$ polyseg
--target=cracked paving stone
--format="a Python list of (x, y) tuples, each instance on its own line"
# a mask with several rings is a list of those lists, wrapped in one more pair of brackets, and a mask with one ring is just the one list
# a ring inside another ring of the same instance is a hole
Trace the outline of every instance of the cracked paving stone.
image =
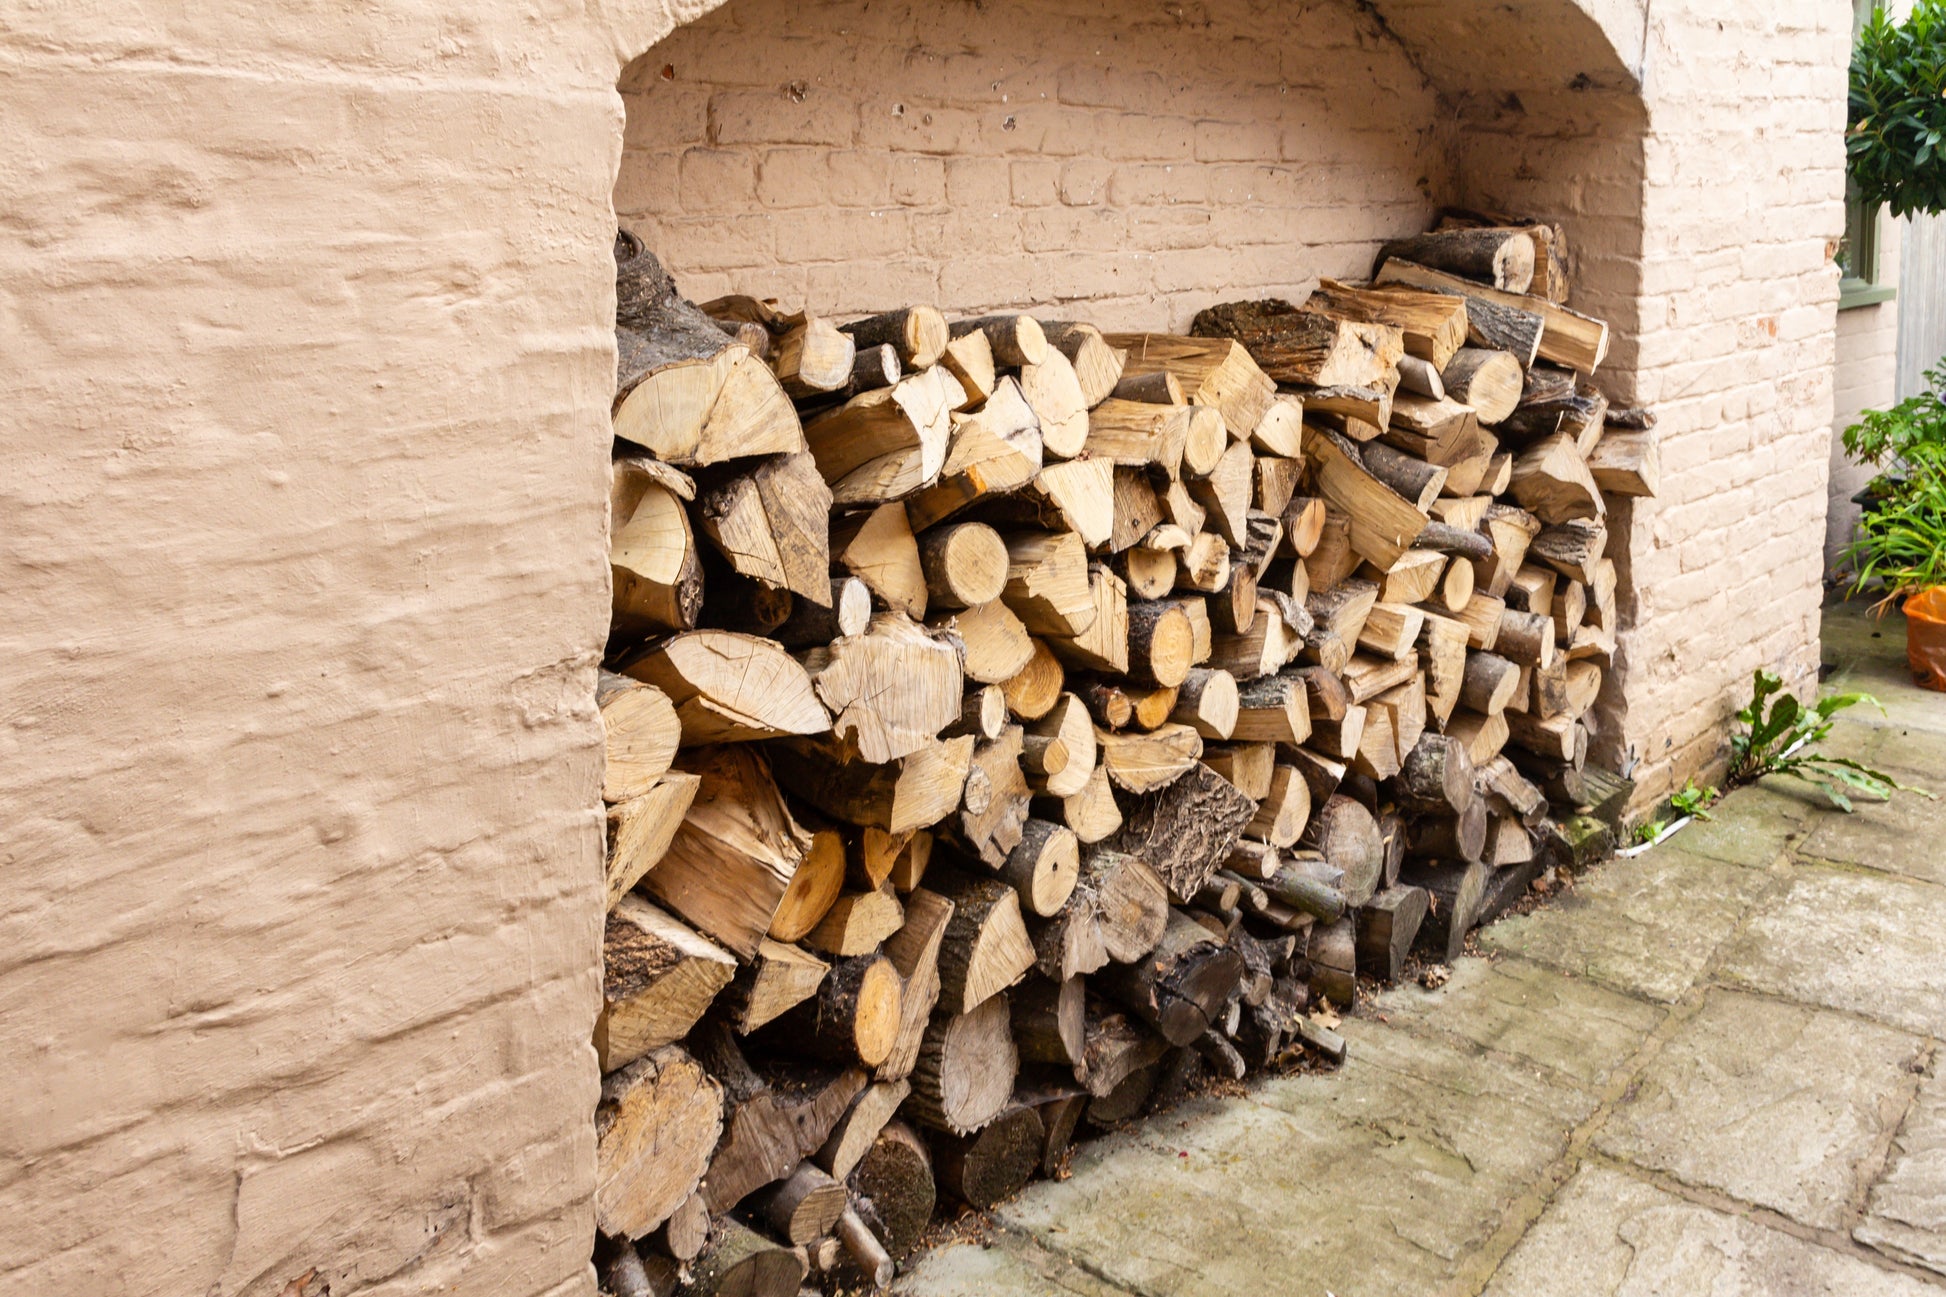
[(1946, 1072), (1935, 1063), (1933, 1075), (1924, 1082), (1917, 1100), (1895, 1140), (1891, 1164), (1872, 1191), (1865, 1220), (1854, 1231), (1854, 1238), (1888, 1255), (1946, 1275)]
[(1808, 1227), (1842, 1229), (1851, 1217), (1861, 1171), (1896, 1121), (1925, 1043), (1903, 1033), (1820, 1010), (1713, 989), (1696, 1015), (1680, 1026), (1648, 1064), (1594, 1139), (1596, 1149), (1613, 1157), (1776, 1211)]
[[(1907, 794), (1897, 794), (1888, 802), (1855, 801), (1856, 810), (1853, 814), (1834, 813), (1821, 817), (1799, 849), (1802, 856), (1904, 875), (1936, 883), (1946, 883), (1946, 803)], [(1907, 775), (1904, 781), (1936, 791), (1946, 791), (1946, 782), (1935, 773), (1927, 776)]]
[(1580, 1170), (1500, 1267), (1482, 1297), (1938, 1297), (1938, 1290), (1916, 1279), (1877, 1268), (1869, 1262), (1812, 1244), (1753, 1221), (1702, 1207), (1611, 1169), (1591, 1166)]
[(1863, 874), (1800, 864), (1785, 890), (1765, 903), (1726, 947), (1716, 979), (1803, 1003), (1846, 1010), (1917, 1033), (1936, 1034), (1946, 1022), (1946, 957), (1942, 957), (1942, 934), (1946, 934), (1946, 888), (1882, 874)]
[(1584, 1086), (1597, 1087), (1633, 1054), (1663, 1016), (1665, 1011), (1587, 981), (1562, 976), (1558, 971), (1517, 959), (1463, 959), (1453, 968), (1449, 981), (1437, 991), (1406, 984), (1385, 992), (1371, 1005), (1371, 1014), (1383, 1014), (1391, 1025), (1461, 1037), (1480, 1047), (1523, 1058), (1551, 1069)]
[(1114, 1284), (1147, 1294), (1287, 1294), (1291, 1297), (1374, 1297), (1437, 1291), (1497, 1227), (1506, 1200), (1538, 1183), (1565, 1152), (1570, 1129), (1594, 1110), (1596, 1100), (1546, 1068), (1355, 1019), (1345, 1024), (1352, 1056), (1341, 1072), (1279, 1078), (1253, 1088), (1250, 1100), (1198, 1100), (1080, 1148), (1069, 1181), (1037, 1184), (996, 1212), (1003, 1222)]
[(1667, 1003), (1680, 998), (1773, 878), (1770, 873), (1691, 856), (1674, 843), (1631, 860), (1615, 860), (1596, 868), (1554, 906), (1500, 922), (1481, 931), (1479, 939), (1483, 948), (1512, 954), (1595, 980), (1612, 988)]

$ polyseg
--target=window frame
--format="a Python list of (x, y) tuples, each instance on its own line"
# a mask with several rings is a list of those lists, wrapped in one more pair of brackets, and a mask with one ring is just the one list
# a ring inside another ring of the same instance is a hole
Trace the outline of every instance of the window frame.
[[(1846, 221), (1844, 245), (1850, 265), (1840, 282), (1839, 310), (1843, 310), (1882, 304), (1897, 299), (1897, 286), (1881, 280), (1880, 231), (1882, 204), (1867, 204), (1857, 193), (1848, 175), (1846, 183)], [(1863, 27), (1882, 0), (1853, 0), (1852, 38), (1855, 46)]]

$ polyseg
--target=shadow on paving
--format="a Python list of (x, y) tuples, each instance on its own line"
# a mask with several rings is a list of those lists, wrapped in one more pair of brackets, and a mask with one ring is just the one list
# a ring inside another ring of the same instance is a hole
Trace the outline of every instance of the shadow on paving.
[[(1038, 1183), (994, 1212), (984, 1242), (960, 1242), (917, 1259), (895, 1288), (914, 1297), (1008, 1294), (1269, 1294), (1316, 1297), (1776, 1294), (1946, 1294), (1946, 1083), (1938, 1054), (1946, 1026), (1946, 802), (1903, 797), (1841, 816), (1804, 785), (1769, 779), (1725, 798), (1713, 823), (1693, 825), (1654, 852), (1596, 868), (1559, 903), (1494, 925), (1439, 991), (1394, 987), (1343, 1024), (1351, 1055), (1340, 1071), (1259, 1079), (1243, 1097), (1201, 1098), (1079, 1147), (1068, 1181)], [(1888, 714), (1848, 712), (1833, 747), (1897, 773), (1903, 781), (1946, 794), (1946, 697), (1914, 689), (1903, 665), (1903, 625), (1839, 605), (1826, 611), (1827, 689), (1875, 692)]]

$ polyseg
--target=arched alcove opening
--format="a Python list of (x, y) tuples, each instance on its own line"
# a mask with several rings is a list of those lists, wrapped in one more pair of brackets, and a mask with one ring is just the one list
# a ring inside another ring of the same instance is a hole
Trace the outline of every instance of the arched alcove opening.
[[(742, 294), (839, 320), (922, 303), (956, 317), (1012, 309), (1087, 320), (1108, 329), (1181, 331), (1204, 306), (1239, 298), (1304, 298), (1321, 278), (1365, 279), (1383, 241), (1424, 231), (1442, 206), (1491, 210), (1568, 226), (1577, 306), (1609, 320), (1614, 340), (1599, 381), (1618, 404), (1634, 400), (1645, 118), (1635, 75), (1591, 17), (1569, 1), (1496, 10), (1491, 26), (1449, 22), (1436, 8), (1333, 0), (1300, 6), (1236, 0), (1133, 10), (1082, 0), (1050, 6), (1000, 0), (938, 6), (734, 0), (665, 37), (625, 66), (618, 85), (627, 120), (613, 202), (619, 221), (655, 252), (693, 302)], [(1625, 677), (1609, 678), (1599, 728), (1611, 752), (1623, 751)]]

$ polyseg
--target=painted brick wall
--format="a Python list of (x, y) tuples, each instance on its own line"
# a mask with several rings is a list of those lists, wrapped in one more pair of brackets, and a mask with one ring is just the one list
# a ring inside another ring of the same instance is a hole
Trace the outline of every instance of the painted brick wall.
[(615, 206), (698, 299), (737, 290), (840, 316), (922, 301), (960, 310), (1086, 302), (1088, 318), (1110, 325), (1181, 328), (1200, 307), (1241, 290), (1301, 297), (1320, 275), (1367, 274), (1379, 240), (1422, 228), (1446, 176), (1434, 95), (1403, 50), (1349, 0), (1275, 8), (1246, 0), (1136, 9), (1088, 0), (933, 5), (735, 0), (657, 46), (624, 74), (628, 129)]
[[(1841, 310), (1836, 317), (1834, 415), (1830, 460), (1829, 502), (1824, 551), (1826, 566), (1835, 572), (1842, 567), (1842, 550), (1852, 540), (1860, 509), (1850, 498), (1876, 475), (1876, 469), (1851, 461), (1844, 452), (1841, 435), (1867, 409), (1885, 409), (1898, 400), (1898, 350), (1901, 302), (1893, 301)], [(1899, 283), (1901, 223), (1881, 216), (1879, 242), (1881, 283)]]

